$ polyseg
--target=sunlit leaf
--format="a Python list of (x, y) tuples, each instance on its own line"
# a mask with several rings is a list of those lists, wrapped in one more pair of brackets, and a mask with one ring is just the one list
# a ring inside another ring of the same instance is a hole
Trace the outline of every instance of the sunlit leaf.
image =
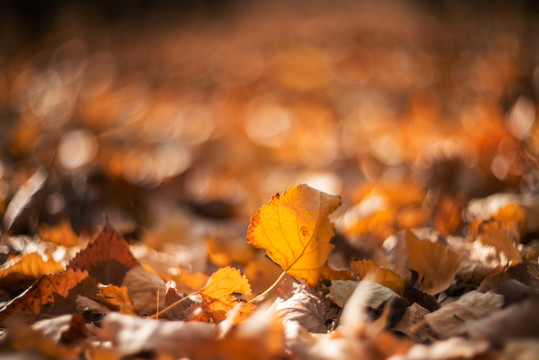
[(402, 293), (405, 285), (404, 282), (400, 276), (391, 270), (383, 268), (379, 266), (371, 260), (367, 259), (362, 259), (360, 260), (354, 260), (349, 263), (351, 268), (358, 276), (359, 280), (367, 280), (384, 286), (391, 289), (397, 293)]
[(330, 240), (334, 233), (333, 226), (327, 216), (340, 205), (340, 198), (317, 190), (305, 185), (300, 185), (287, 191), (282, 195), (276, 194), (269, 203), (261, 208), (252, 219), (249, 227), (247, 241), (254, 246), (265, 249), (271, 258), (287, 272), (297, 278), (306, 280), (312, 286), (316, 285), (320, 277), (319, 268), (324, 265), (332, 248)]
[(33, 321), (41, 317), (45, 317), (53, 315), (67, 314), (76, 311), (76, 304), (75, 300), (78, 295), (86, 296), (92, 298), (97, 292), (97, 285), (94, 279), (88, 276), (88, 272), (71, 269), (68, 269), (62, 273), (56, 274), (44, 275), (35, 282), (25, 293), (14, 299), (0, 311), (0, 324), (5, 322), (8, 318), (15, 314), (29, 321)]
[[(223, 311), (227, 313), (238, 304), (243, 303), (239, 316), (238, 321), (240, 321), (248, 316), (256, 307), (252, 304), (243, 302), (240, 296), (242, 296), (251, 297), (251, 289), (248, 280), (236, 269), (230, 267), (226, 267), (218, 270), (212, 275), (209, 282), (205, 287), (201, 289), (200, 294), (207, 305), (214, 311)], [(239, 296), (235, 296), (237, 293)]]
[(0, 286), (4, 289), (13, 289), (17, 288), (19, 284), (23, 284), (29, 281), (34, 281), (41, 275), (59, 272), (63, 270), (63, 266), (57, 262), (51, 259), (44, 261), (41, 256), (35, 253), (30, 253), (21, 256), (19, 260), (14, 264), (0, 271)]

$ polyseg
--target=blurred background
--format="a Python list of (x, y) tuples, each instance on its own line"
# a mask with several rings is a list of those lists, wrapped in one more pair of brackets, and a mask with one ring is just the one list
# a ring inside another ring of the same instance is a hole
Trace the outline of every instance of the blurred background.
[[(136, 237), (175, 211), (215, 223), (235, 223), (239, 236), (246, 231), (249, 217), (273, 195), (301, 182), (343, 196), (343, 228), (349, 236), (372, 233), (375, 224), (389, 222), (397, 227), (433, 224), (452, 233), (459, 225), (436, 219), (456, 215), (468, 199), (502, 191), (535, 192), (539, 185), (538, 167), (539, 131), (537, 126), (539, 90), (539, 7), (535, 1), (298, 1), (240, 1), (218, 0), (192, 1), (1, 1), (0, 5), (0, 209), (4, 231), (33, 234), (41, 224), (53, 224), (66, 218), (78, 233), (102, 224), (103, 213), (128, 236)], [(390, 204), (397, 210), (370, 221), (366, 228), (358, 220), (373, 208)], [(374, 188), (385, 196), (385, 202), (364, 201)]]

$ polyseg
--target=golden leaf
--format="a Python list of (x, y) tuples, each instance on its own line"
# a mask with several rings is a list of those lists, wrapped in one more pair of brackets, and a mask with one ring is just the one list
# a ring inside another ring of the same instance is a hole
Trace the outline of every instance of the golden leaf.
[(79, 240), (78, 236), (74, 233), (70, 223), (66, 219), (58, 224), (51, 227), (45, 225), (41, 227), (39, 233), (41, 238), (45, 241), (51, 242), (62, 246), (69, 247), (73, 247), (79, 245)]
[(5, 289), (17, 288), (18, 284), (36, 280), (40, 275), (55, 273), (63, 271), (63, 266), (59, 263), (51, 259), (44, 261), (41, 256), (36, 253), (31, 253), (21, 256), (20, 258), (15, 264), (0, 271), (0, 285)]
[(333, 226), (327, 216), (340, 205), (340, 197), (322, 192), (303, 184), (289, 190), (282, 195), (276, 194), (269, 203), (258, 210), (256, 214), (252, 217), (248, 232), (247, 242), (257, 247), (265, 249), (271, 258), (287, 272), (297, 278), (306, 280), (310, 286), (316, 285), (320, 277), (319, 268), (324, 265), (332, 248), (330, 240), (334, 234)]
[(402, 293), (405, 286), (403, 279), (399, 275), (392, 271), (381, 267), (371, 260), (367, 259), (363, 259), (361, 260), (354, 260), (350, 262), (351, 269), (357, 274), (359, 278), (358, 280), (367, 280), (384, 286), (391, 289), (397, 293)]
[(410, 231), (406, 231), (405, 237), (409, 258), (409, 268), (418, 272), (420, 279), (424, 279), (421, 284), (423, 292), (432, 295), (436, 294), (448, 288), (453, 280), (460, 266), (460, 255), (443, 243), (437, 243), (427, 240), (421, 240)]
[(255, 305), (249, 303), (245, 303), (242, 299), (233, 294), (243, 295), (249, 297), (251, 296), (251, 288), (247, 279), (241, 275), (239, 270), (229, 267), (224, 267), (213, 273), (207, 285), (201, 289), (200, 294), (209, 308), (215, 312), (223, 311), (227, 313), (237, 305), (243, 303), (240, 313), (236, 316), (236, 322), (243, 320), (254, 311)]
[(119, 287), (114, 285), (99, 285), (100, 292), (96, 296), (96, 300), (101, 303), (113, 310), (119, 311), (124, 314), (129, 314), (131, 315), (136, 314), (135, 306), (132, 301), (128, 294), (127, 288), (124, 286)]

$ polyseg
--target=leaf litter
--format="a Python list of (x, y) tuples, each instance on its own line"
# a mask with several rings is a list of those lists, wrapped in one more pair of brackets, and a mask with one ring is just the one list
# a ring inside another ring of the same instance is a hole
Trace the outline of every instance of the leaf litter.
[[(176, 25), (155, 20), (172, 15), (157, 12), (141, 20), (150, 25), (129, 42), (122, 37), (134, 30), (128, 19), (114, 30), (76, 31), (86, 16), (76, 6), (68, 16), (52, 17), (59, 29), (72, 29), (76, 37), (49, 30), (50, 38), (36, 37), (48, 51), (31, 54), (20, 31), (20, 43), (1, 36), (0, 89), (0, 261), (0, 356), (25, 358), (102, 359), (142, 358), (231, 359), (534, 359), (538, 351), (539, 256), (538, 144), (535, 65), (530, 58), (536, 38), (536, 14), (506, 5), (488, 8), (489, 32), (475, 15), (486, 10), (479, 5), (427, 7), (393, 0), (383, 4), (342, 1), (342, 8), (315, 1), (306, 7), (299, 1), (238, 7), (218, 22), (202, 18)], [(0, 26), (3, 34), (11, 34), (19, 16)], [(157, 56), (147, 53), (150, 43)]]

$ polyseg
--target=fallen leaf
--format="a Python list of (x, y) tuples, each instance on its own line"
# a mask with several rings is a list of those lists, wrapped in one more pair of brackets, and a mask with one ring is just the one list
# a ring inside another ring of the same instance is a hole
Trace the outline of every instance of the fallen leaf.
[(270, 308), (273, 311), (281, 318), (284, 323), (291, 321), (298, 323), (310, 332), (317, 333), (325, 333), (328, 329), (328, 320), (327, 315), (329, 308), (328, 302), (323, 300), (320, 296), (316, 295), (313, 290), (299, 284), (295, 284), (293, 294), (288, 299), (277, 298)]
[(460, 259), (459, 255), (444, 243), (437, 243), (427, 240), (421, 240), (414, 234), (410, 231), (405, 231), (405, 237), (409, 260), (409, 268), (418, 272), (421, 281), (421, 288), (425, 293), (433, 295), (441, 292), (449, 287), (459, 269)]
[(133, 303), (128, 294), (127, 288), (124, 286), (119, 287), (112, 285), (99, 285), (99, 291), (95, 298), (98, 302), (105, 305), (112, 310), (118, 311), (123, 314), (132, 315), (136, 313), (135, 305)]
[[(12, 358), (16, 358), (25, 352), (31, 354), (29, 357), (39, 359), (39, 355), (50, 358), (75, 359), (79, 357), (81, 350), (69, 345), (60, 343), (55, 339), (48, 336), (43, 333), (44, 328), (38, 329), (22, 322), (16, 322), (9, 325), (6, 337), (3, 342), (3, 345), (17, 352)], [(71, 316), (54, 319), (54, 323), (64, 323), (65, 320), (70, 321)], [(61, 338), (61, 330), (68, 331), (68, 329), (59, 329), (56, 324), (53, 330), (57, 330)], [(52, 324), (47, 322), (49, 333)]]
[(73, 247), (79, 245), (79, 240), (78, 236), (74, 233), (70, 223), (66, 220), (65, 220), (55, 225), (50, 227), (45, 225), (40, 228), (39, 235), (42, 240), (54, 243), (55, 244), (66, 247)]
[(0, 324), (4, 324), (7, 319), (15, 314), (29, 322), (32, 322), (40, 318), (55, 315), (68, 314), (76, 311), (76, 296), (81, 295), (92, 298), (97, 292), (97, 285), (94, 279), (88, 275), (87, 271), (81, 271), (72, 269), (68, 269), (60, 274), (42, 275), (29, 289), (6, 305), (0, 312)]
[(462, 296), (457, 300), (436, 311), (429, 314), (425, 315), (424, 320), (417, 324), (411, 331), (415, 340), (421, 342), (427, 339), (445, 339), (454, 336), (465, 334), (467, 330), (467, 322), (473, 321), (479, 319), (484, 318), (500, 310), (503, 304), (503, 296), (490, 292), (484, 294), (477, 291), (472, 291)]
[[(228, 331), (222, 331), (219, 339), (198, 348), (191, 358), (198, 360), (215, 359), (217, 355), (221, 359), (239, 360), (262, 359), (278, 359), (284, 357), (284, 327), (278, 316), (266, 307), (262, 306), (253, 313), (253, 315), (240, 325), (230, 327)], [(222, 328), (222, 323), (218, 325)]]
[(98, 282), (102, 284), (109, 284), (121, 286), (128, 271), (140, 264), (131, 253), (128, 245), (120, 233), (119, 233), (107, 222), (102, 230), (94, 240), (88, 244), (87, 248), (78, 253), (74, 259), (69, 263), (68, 268), (86, 270)]
[(248, 231), (247, 242), (259, 248), (264, 248), (272, 259), (281, 266), (283, 270), (297, 278), (306, 280), (309, 285), (315, 286), (320, 278), (319, 268), (324, 265), (332, 248), (330, 240), (334, 233), (333, 226), (327, 216), (340, 205), (340, 197), (322, 192), (305, 185), (299, 185), (280, 195), (275, 195), (269, 203), (261, 208), (251, 219)]
[(169, 288), (165, 296), (165, 308), (167, 308), (166, 314), (168, 319), (175, 320), (188, 320), (190, 313), (190, 307), (196, 303), (189, 298), (186, 298), (187, 294), (180, 294), (173, 288)]
[(539, 295), (536, 294), (523, 301), (511, 305), (503, 309), (488, 316), (466, 324), (466, 328), (472, 339), (487, 339), (495, 344), (499, 344), (510, 339), (533, 339), (537, 342), (537, 337), (539, 333), (539, 318), (537, 315), (539, 312)]
[(330, 291), (328, 297), (339, 306), (342, 308), (352, 293), (357, 287), (359, 282), (354, 280), (336, 280), (331, 282)]
[(40, 331), (44, 335), (53, 340), (58, 344), (75, 344), (83, 340), (87, 337), (88, 333), (84, 319), (79, 315), (64, 315), (49, 319), (40, 320), (32, 325), (32, 329)]
[[(207, 285), (200, 290), (200, 294), (209, 308), (215, 311), (224, 311), (226, 314), (243, 300), (233, 294), (237, 294), (249, 297), (251, 296), (251, 289), (248, 280), (236, 269), (229, 267), (224, 267), (213, 273)], [(242, 320), (249, 316), (255, 308), (255, 305), (248, 303), (244, 303), (238, 321)]]
[(375, 309), (379, 308), (383, 303), (395, 296), (399, 296), (394, 291), (379, 284), (368, 281), (360, 281), (355, 288), (344, 305), (340, 318), (340, 323), (338, 327), (338, 330), (345, 333), (355, 334), (361, 326), (362, 324), (372, 321), (367, 311), (368, 308)]
[(122, 285), (127, 288), (129, 296), (135, 306), (138, 315), (144, 316), (154, 314), (160, 309), (164, 308), (165, 304), (165, 295), (167, 290), (164, 281), (155, 274), (150, 273), (145, 270), (144, 267), (139, 265), (134, 267), (127, 272), (124, 278)]
[(522, 258), (515, 245), (515, 240), (520, 239), (520, 235), (516, 237), (513, 229), (503, 222), (492, 219), (488, 220), (485, 220), (478, 224), (476, 229), (471, 231), (470, 240), (475, 242), (473, 243), (474, 248), (483, 248), (485, 252), (490, 252), (487, 260), (496, 263), (500, 266), (505, 266), (508, 264), (521, 262)]
[(408, 307), (405, 311), (403, 315), (396, 325), (392, 329), (393, 331), (397, 331), (405, 334), (411, 337), (412, 333), (411, 334), (410, 330), (414, 325), (418, 323), (430, 312), (426, 309), (417, 303), (414, 303)]
[(402, 293), (405, 286), (404, 282), (399, 275), (392, 271), (381, 267), (371, 260), (367, 259), (362, 259), (360, 260), (353, 260), (350, 262), (350, 266), (354, 273), (358, 275), (358, 280), (365, 280), (377, 283), (391, 289), (397, 293)]
[(177, 358), (187, 358), (201, 347), (217, 339), (218, 333), (217, 327), (213, 324), (197, 322), (186, 322), (144, 319), (112, 312), (103, 319), (100, 334), (101, 339), (105, 342), (110, 342), (115, 353), (120, 356), (131, 355), (146, 351), (158, 351)]
[(36, 280), (40, 276), (44, 274), (50, 274), (60, 272), (64, 270), (61, 264), (51, 259), (44, 261), (42, 257), (35, 253), (29, 253), (21, 256), (16, 263), (4, 269), (0, 270), (0, 287), (8, 292), (26, 287)]

